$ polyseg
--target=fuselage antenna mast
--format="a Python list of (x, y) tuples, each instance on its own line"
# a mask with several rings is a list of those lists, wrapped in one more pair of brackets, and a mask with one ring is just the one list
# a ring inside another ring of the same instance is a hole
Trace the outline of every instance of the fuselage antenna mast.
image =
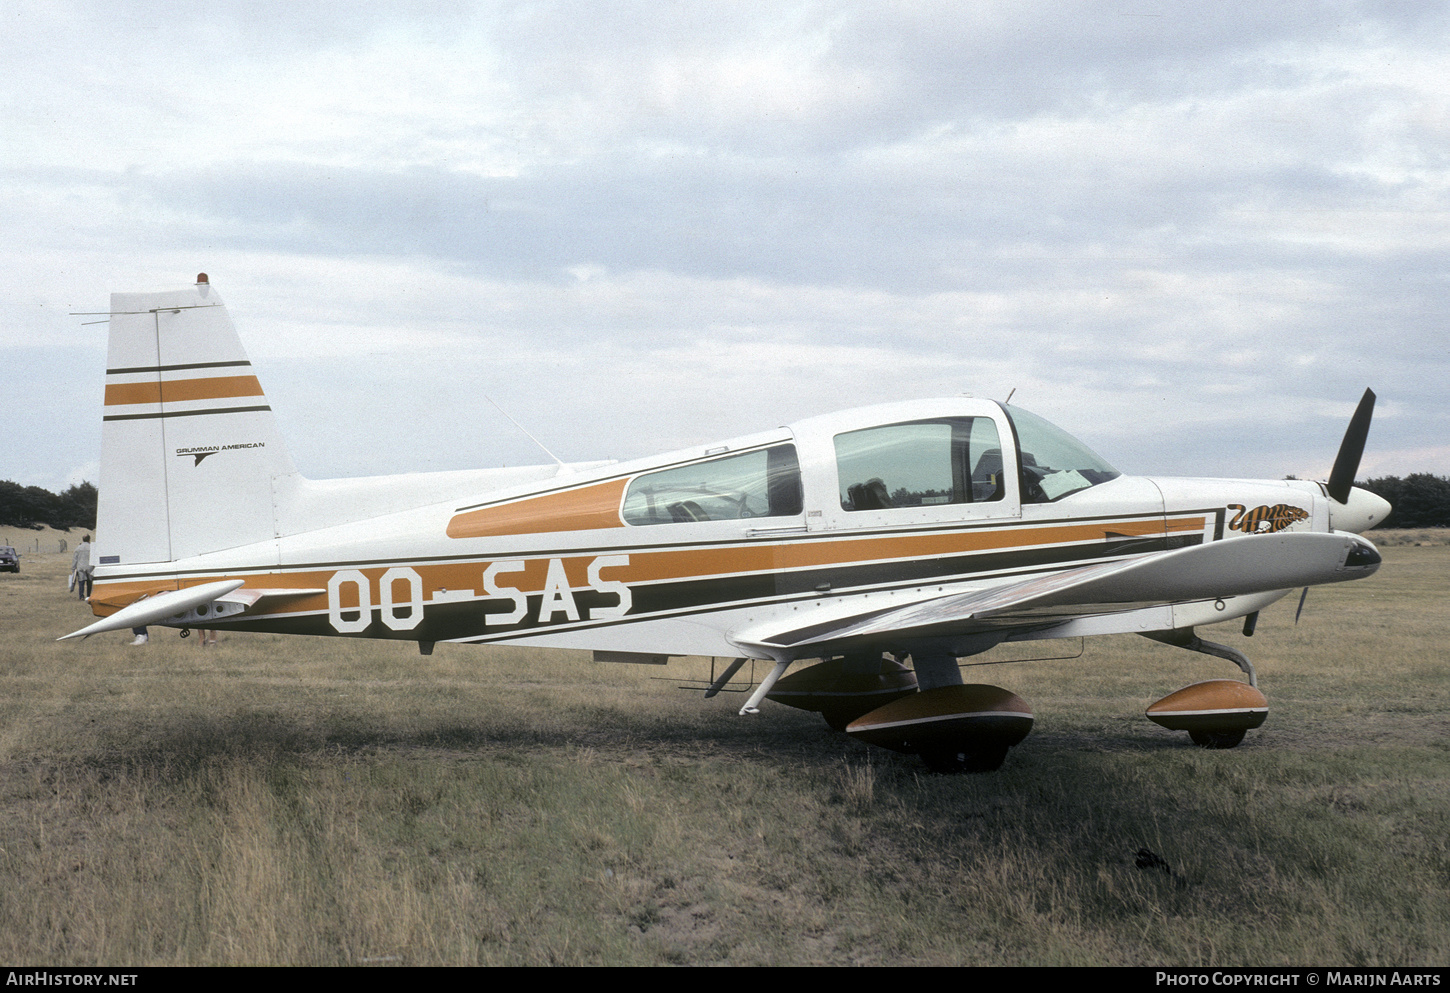
[(560, 459), (531, 433), (490, 397), (484, 394), (485, 398), (491, 404), (512, 423), (562, 468), (566, 467), (564, 462)]

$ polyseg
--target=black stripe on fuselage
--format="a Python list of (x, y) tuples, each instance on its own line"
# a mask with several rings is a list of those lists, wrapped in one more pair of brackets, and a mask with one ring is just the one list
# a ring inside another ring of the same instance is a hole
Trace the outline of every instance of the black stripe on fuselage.
[[(376, 616), (366, 629), (345, 636), (431, 641), (500, 641), (531, 634), (573, 631), (730, 609), (755, 604), (789, 602), (856, 593), (874, 592), (1022, 573), (1044, 572), (1092, 562), (1201, 544), (1203, 535), (1195, 533), (1127, 543), (1111, 541), (1089, 544), (1023, 549), (783, 572), (631, 584), (632, 608), (626, 617), (601, 621), (540, 621), (538, 615), (545, 596), (540, 592), (525, 594), (528, 605), (524, 618), (514, 624), (490, 629), (483, 620), (487, 614), (511, 612), (515, 603), (506, 598), (497, 603), (482, 599), (427, 604), (423, 621), (409, 631), (392, 631)], [(244, 630), (335, 635), (325, 613), (304, 616), (241, 619), (226, 626)], [(615, 607), (618, 596), (582, 588), (572, 592), (581, 617), (588, 617), (592, 609)], [(345, 621), (357, 618), (356, 609), (342, 612)]]

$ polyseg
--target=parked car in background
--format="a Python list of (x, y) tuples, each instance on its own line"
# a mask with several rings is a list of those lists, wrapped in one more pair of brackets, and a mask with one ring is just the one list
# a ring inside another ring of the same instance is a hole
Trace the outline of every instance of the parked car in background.
[(0, 546), (0, 571), (7, 571), (18, 574), (19, 570), (20, 556), (14, 547), (10, 546)]

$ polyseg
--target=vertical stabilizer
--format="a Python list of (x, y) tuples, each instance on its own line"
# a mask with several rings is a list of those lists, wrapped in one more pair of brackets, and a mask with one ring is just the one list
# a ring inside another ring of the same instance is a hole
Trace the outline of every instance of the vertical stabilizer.
[(273, 489), (295, 477), (295, 468), (277, 430), (271, 409), (221, 300), (202, 274), (193, 288), (157, 293), (112, 295), (99, 490), (97, 552), (101, 566), (168, 561), (274, 538)]

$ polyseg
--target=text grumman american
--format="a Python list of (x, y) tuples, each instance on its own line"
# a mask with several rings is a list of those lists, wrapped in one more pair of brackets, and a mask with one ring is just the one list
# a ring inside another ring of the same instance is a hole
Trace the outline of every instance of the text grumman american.
[(177, 449), (175, 453), (177, 456), (192, 455), (239, 449), (265, 448), (265, 442), (252, 442), (215, 446), (217, 445), (192, 447)]

